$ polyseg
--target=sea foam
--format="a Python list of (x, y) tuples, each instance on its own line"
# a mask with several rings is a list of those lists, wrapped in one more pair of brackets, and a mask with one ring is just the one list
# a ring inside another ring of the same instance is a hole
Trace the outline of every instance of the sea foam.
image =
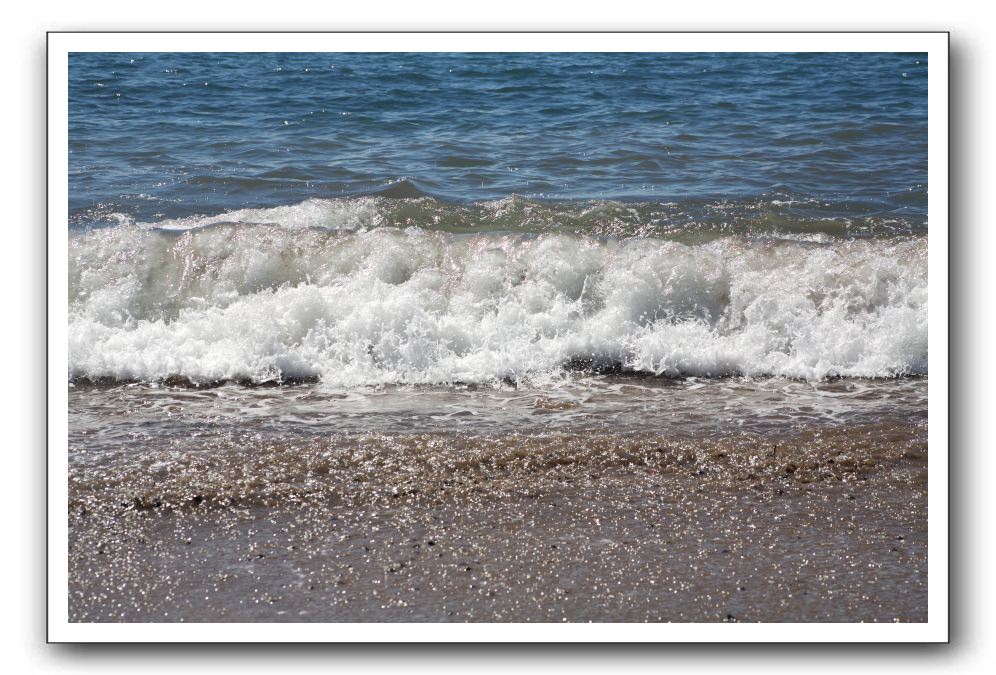
[[(328, 223), (340, 216), (313, 205), (296, 212), (297, 226), (278, 225), (281, 214), (234, 214), (174, 230), (127, 225), (69, 234), (69, 378), (156, 381), (179, 377), (198, 383), (238, 380), (264, 382), (313, 377), (338, 387), (400, 383), (490, 382), (529, 379), (578, 368), (630, 370), (666, 376), (782, 376), (805, 379), (923, 375), (927, 374), (927, 237), (813, 241), (732, 236), (695, 244), (646, 237), (604, 238), (554, 232), (457, 234), (414, 227), (337, 227)], [(363, 218), (362, 202), (346, 220)], [(250, 215), (255, 224), (230, 222)]]

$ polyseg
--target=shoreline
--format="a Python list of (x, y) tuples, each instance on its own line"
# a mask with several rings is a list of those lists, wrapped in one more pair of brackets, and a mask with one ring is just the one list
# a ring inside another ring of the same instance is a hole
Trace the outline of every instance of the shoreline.
[(89, 483), (70, 473), (70, 621), (926, 621), (926, 427), (919, 424), (827, 428), (727, 442), (715, 439), (675, 440), (652, 434), (514, 434), (505, 439), (454, 434), (385, 434), (379, 447), (371, 436), (298, 445), (285, 443), (209, 452), (203, 447), (173, 456), (173, 468), (159, 475), (123, 464), (94, 473)]

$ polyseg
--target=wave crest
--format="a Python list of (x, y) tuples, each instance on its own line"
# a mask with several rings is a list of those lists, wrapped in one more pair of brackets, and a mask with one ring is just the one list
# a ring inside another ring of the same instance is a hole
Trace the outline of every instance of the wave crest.
[(820, 242), (727, 237), (696, 244), (650, 238), (605, 239), (575, 234), (458, 234), (417, 228), (379, 227), (354, 231), (216, 222), (182, 232), (125, 226), (70, 234), (69, 378), (159, 381), (180, 377), (199, 384), (230, 380), (261, 382), (316, 378), (337, 386), (470, 382), (532, 378), (573, 368), (631, 370), (669, 376), (771, 375), (810, 379), (840, 376), (883, 377), (927, 373), (927, 237)]

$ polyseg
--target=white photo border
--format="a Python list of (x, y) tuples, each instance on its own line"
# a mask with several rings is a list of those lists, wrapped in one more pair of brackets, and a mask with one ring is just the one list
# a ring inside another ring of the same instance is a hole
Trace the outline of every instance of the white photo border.
[[(470, 32), (52, 32), (48, 34), (47, 207), (48, 247), (48, 331), (47, 638), (49, 642), (187, 643), (372, 642), (406, 643), (429, 642), (593, 642), (858, 643), (949, 642), (949, 202), (949, 34), (943, 32)], [(68, 619), (68, 392), (65, 380), (68, 369), (68, 240), (68, 59), (70, 52), (220, 52), (235, 52), (694, 52), (925, 52), (928, 56), (928, 219), (930, 230), (928, 252), (928, 339), (932, 352), (928, 412), (928, 621), (921, 623), (798, 623), (764, 624), (733, 623), (601, 624), (235, 623), (155, 624), (70, 623)]]

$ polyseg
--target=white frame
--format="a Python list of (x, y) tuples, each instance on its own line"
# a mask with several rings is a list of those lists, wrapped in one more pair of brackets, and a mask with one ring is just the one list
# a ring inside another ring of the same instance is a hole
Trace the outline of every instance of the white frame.
[[(48, 37), (48, 612), (49, 642), (859, 642), (948, 642), (948, 404), (949, 390), (948, 367), (948, 34), (943, 32), (681, 33), (524, 33), (502, 32), (435, 33), (50, 33)], [(497, 51), (666, 52), (858, 52), (907, 51), (928, 53), (928, 167), (930, 240), (928, 250), (929, 343), (933, 354), (929, 384), (928, 469), (928, 622), (900, 624), (818, 623), (758, 624), (390, 624), (386, 623), (102, 624), (68, 622), (68, 487), (68, 394), (65, 377), (68, 370), (68, 285), (66, 224), (68, 220), (68, 56), (69, 52), (186, 52), (201, 51), (348, 52), (385, 51), (474, 52)]]

